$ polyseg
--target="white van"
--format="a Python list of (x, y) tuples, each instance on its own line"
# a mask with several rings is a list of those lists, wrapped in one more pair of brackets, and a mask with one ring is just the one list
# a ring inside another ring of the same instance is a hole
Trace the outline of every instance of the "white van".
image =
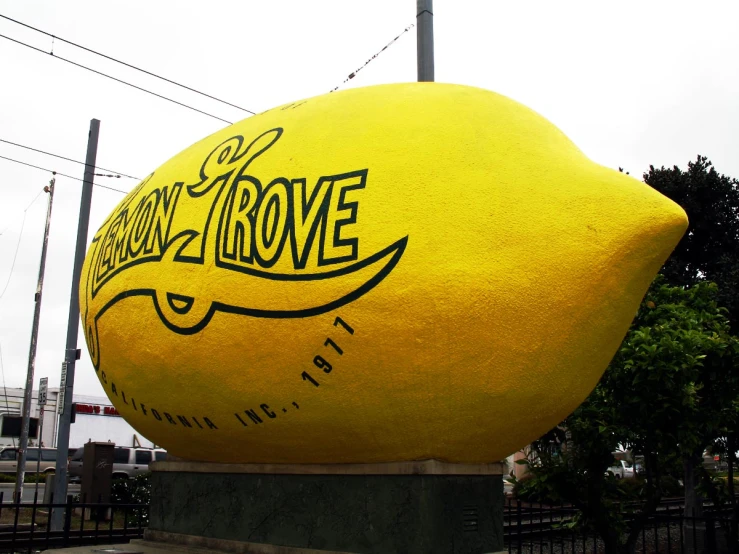
[[(112, 475), (114, 479), (124, 478), (126, 479), (134, 477), (148, 471), (148, 466), (151, 462), (165, 460), (167, 454), (165, 450), (136, 447), (119, 447), (114, 447)], [(69, 461), (68, 470), (70, 481), (76, 481), (81, 480), (83, 464), (84, 448), (79, 448)]]
[[(26, 473), (36, 473), (38, 464), (39, 473), (54, 473), (56, 465), (57, 449), (53, 448), (48, 448), (28, 447), (26, 453), (26, 464), (25, 469)], [(18, 455), (18, 448), (14, 447), (5, 447), (0, 452), (0, 473), (16, 473), (17, 469)]]

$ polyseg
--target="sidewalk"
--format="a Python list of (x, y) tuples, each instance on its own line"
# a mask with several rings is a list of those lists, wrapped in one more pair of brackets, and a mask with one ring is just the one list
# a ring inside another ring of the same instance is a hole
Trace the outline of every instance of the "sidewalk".
[(212, 554), (216, 553), (231, 554), (351, 554), (349, 553), (333, 553), (328, 551), (261, 544), (214, 540), (214, 545), (224, 546), (224, 549), (204, 548), (182, 544), (166, 543), (143, 540), (132, 540), (130, 544), (106, 545), (98, 545), (86, 547), (77, 547), (62, 549), (56, 549), (44, 551), (45, 554), (170, 554), (174, 553), (189, 554)]

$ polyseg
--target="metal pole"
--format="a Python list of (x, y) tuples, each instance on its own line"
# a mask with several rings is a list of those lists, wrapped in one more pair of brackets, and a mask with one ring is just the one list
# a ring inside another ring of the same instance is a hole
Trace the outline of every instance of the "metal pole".
[(39, 430), (39, 454), (37, 457), (36, 480), (34, 499), (34, 504), (37, 503), (38, 495), (40, 468), (40, 463), (42, 455), (41, 449), (44, 445), (43, 440), (43, 427), (45, 416), (44, 412), (47, 401), (48, 393), (48, 378), (45, 377), (40, 379), (37, 402), (39, 409), (39, 417), (40, 421)]
[(44, 405), (39, 406), (40, 411), (39, 424), (39, 430), (38, 453), (37, 460), (36, 477), (35, 492), (34, 499), (34, 503), (37, 501), (38, 497), (39, 482), (40, 468), (40, 460), (42, 456), (42, 449), (43, 429), (44, 409)]
[(417, 56), (418, 82), (432, 82), (435, 80), (434, 75), (434, 52), (433, 29), (433, 13), (432, 0), (417, 0)]
[(29, 353), (26, 384), (25, 386), (18, 454), (18, 461), (14, 497), (14, 501), (21, 503), (26, 462), (26, 453), (29, 435), (31, 405), (34, 376), (38, 329), (40, 317), (43, 283), (52, 210), (55, 179), (52, 178), (49, 186), (43, 188), (49, 195), (45, 228), (35, 299), (35, 305)]
[[(80, 207), (79, 218), (69, 310), (66, 346), (64, 364), (66, 371), (59, 392), (65, 396), (59, 408), (61, 410), (57, 438), (57, 455), (53, 498), (56, 504), (65, 503), (67, 491), (67, 471), (69, 440), (75, 369), (75, 363), (77, 359), (77, 341), (80, 322), (79, 303), (79, 288), (80, 274), (86, 251), (89, 218), (100, 122), (96, 119), (91, 119)], [(51, 527), (55, 531), (63, 529), (64, 519), (64, 509), (53, 509)]]

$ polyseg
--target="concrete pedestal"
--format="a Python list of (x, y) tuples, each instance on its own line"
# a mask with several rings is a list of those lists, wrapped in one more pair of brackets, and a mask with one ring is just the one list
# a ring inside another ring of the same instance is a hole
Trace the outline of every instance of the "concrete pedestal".
[(318, 465), (217, 464), (179, 461), (153, 463), (151, 516), (147, 540), (182, 544), (232, 552), (282, 553), (287, 554), (330, 552), (365, 554), (484, 554), (503, 550), (503, 464), (448, 464), (430, 460), (421, 462), (382, 464)]

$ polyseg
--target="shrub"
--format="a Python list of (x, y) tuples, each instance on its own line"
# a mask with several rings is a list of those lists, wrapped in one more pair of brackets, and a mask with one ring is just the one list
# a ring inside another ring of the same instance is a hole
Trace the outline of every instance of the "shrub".
[(641, 477), (635, 476), (637, 477), (631, 477), (619, 479), (616, 485), (620, 488), (627, 498), (631, 497), (635, 497), (638, 495), (645, 483), (645, 481)]
[[(151, 498), (151, 473), (147, 472), (132, 479), (117, 479), (113, 481), (111, 492), (111, 503), (116, 504), (128, 504), (149, 505)], [(138, 518), (140, 514), (142, 526), (149, 524), (149, 515), (148, 510), (132, 510), (128, 512), (128, 523), (134, 525), (138, 523)]]
[(117, 479), (113, 481), (111, 492), (111, 502), (117, 504), (149, 504), (151, 497), (151, 473), (148, 472), (131, 479)]
[(532, 503), (539, 503), (552, 505), (560, 502), (552, 495), (547, 487), (543, 487), (537, 476), (532, 473), (527, 473), (519, 479), (512, 477), (508, 479), (513, 485), (512, 492), (512, 496), (519, 500)]
[(660, 479), (660, 483), (663, 496), (674, 496), (678, 497), (684, 495), (684, 488), (680, 480), (670, 475), (663, 475)]

